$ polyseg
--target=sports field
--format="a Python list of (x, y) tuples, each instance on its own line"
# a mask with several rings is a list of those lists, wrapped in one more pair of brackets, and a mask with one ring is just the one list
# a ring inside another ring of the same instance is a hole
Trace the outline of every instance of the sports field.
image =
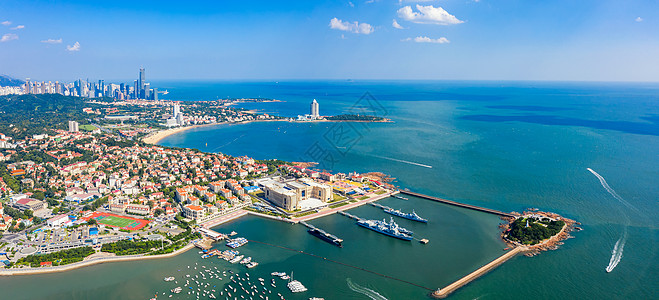
[(87, 220), (91, 218), (96, 219), (97, 223), (105, 225), (112, 227), (116, 227), (128, 230), (137, 230), (142, 228), (147, 225), (150, 221), (130, 217), (122, 216), (106, 213), (94, 212)]

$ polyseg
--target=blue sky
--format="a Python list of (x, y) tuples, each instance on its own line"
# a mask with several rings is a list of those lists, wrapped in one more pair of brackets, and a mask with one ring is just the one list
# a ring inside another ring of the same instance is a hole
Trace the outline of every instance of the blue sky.
[(147, 68), (148, 79), (426, 79), (480, 80), (659, 81), (659, 3), (655, 1), (562, 1), (425, 0), (315, 1), (70, 1), (1, 0), (0, 5), (0, 72), (20, 78), (28, 77), (39, 80), (106, 79), (133, 79), (140, 65)]

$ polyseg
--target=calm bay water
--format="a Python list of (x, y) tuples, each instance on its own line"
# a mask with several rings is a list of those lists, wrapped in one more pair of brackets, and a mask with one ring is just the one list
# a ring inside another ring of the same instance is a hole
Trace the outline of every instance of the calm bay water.
[[(576, 298), (659, 299), (657, 256), (659, 179), (659, 84), (436, 82), (163, 82), (153, 84), (169, 91), (168, 99), (203, 100), (227, 97), (266, 97), (286, 101), (279, 103), (246, 103), (242, 107), (288, 116), (307, 113), (312, 99), (318, 99), (322, 115), (333, 115), (366, 108), (392, 119), (394, 123), (299, 123), (275, 122), (209, 126), (165, 138), (162, 145), (197, 148), (203, 151), (296, 161), (317, 161), (334, 172), (381, 171), (396, 178), (394, 184), (416, 191), (505, 211), (520, 211), (530, 206), (556, 212), (584, 223), (584, 231), (575, 233), (560, 249), (531, 258), (519, 256), (453, 294), (454, 299)], [(305, 228), (253, 217), (244, 218), (218, 227), (217, 231), (236, 231), (249, 239), (289, 247), (401, 279), (434, 289), (448, 284), (501, 254), (504, 245), (498, 240), (497, 217), (413, 198), (408, 201), (390, 198), (381, 203), (406, 210), (414, 209), (431, 222), (425, 225), (399, 220), (401, 225), (432, 241), (426, 245), (395, 240), (356, 226), (353, 221), (337, 214), (310, 222), (345, 239), (345, 247), (340, 249), (307, 235)], [(192, 251), (171, 259), (101, 265), (60, 274), (0, 279), (3, 298), (31, 299), (145, 299), (172, 286), (161, 279), (195, 263), (245, 270), (216, 259), (202, 260)], [(303, 299), (314, 296), (330, 299), (377, 299), (376, 293), (389, 299), (424, 299), (428, 291), (411, 285), (272, 246), (252, 242), (240, 250), (262, 264), (249, 273), (269, 280), (271, 271), (292, 271), (311, 291), (296, 297), (286, 292), (286, 298)], [(610, 273), (605, 272), (615, 243), (622, 239), (626, 243), (620, 264)], [(376, 207), (364, 206), (350, 212), (368, 218), (389, 217)], [(586, 167), (598, 172), (619, 197), (614, 197)], [(337, 129), (350, 134), (351, 139), (337, 139)], [(368, 91), (372, 97), (358, 101)], [(40, 289), (30, 288), (37, 282)], [(190, 295), (174, 296), (183, 299)]]

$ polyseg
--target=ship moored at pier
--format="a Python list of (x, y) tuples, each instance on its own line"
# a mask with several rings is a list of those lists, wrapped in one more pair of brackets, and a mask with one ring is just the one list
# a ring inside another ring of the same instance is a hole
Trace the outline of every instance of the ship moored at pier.
[(307, 232), (325, 241), (335, 245), (339, 247), (343, 247), (342, 242), (344, 241), (343, 240), (329, 233), (328, 233), (321, 229), (317, 228), (311, 228), (307, 230)]
[(412, 232), (407, 229), (400, 227), (392, 218), (388, 224), (386, 221), (374, 220), (366, 220), (360, 219), (357, 223), (358, 225), (372, 230), (379, 233), (383, 234), (400, 239), (408, 241), (412, 240)]
[(391, 208), (387, 208), (389, 209), (384, 209), (384, 212), (400, 217), (411, 220), (419, 222), (426, 223), (428, 222), (428, 220), (421, 217), (414, 211), (411, 213), (406, 213), (399, 210), (395, 210)]

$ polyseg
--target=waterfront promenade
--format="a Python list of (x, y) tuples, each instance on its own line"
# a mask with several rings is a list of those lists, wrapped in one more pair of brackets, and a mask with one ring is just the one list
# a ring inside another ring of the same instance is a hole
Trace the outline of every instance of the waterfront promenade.
[(182, 248), (171, 253), (158, 255), (146, 255), (142, 254), (138, 255), (116, 256), (103, 256), (99, 257), (95, 254), (91, 255), (80, 262), (60, 266), (33, 268), (0, 269), (0, 276), (23, 275), (29, 275), (62, 272), (93, 265), (111, 262), (133, 261), (137, 260), (154, 259), (174, 257), (175, 256), (185, 252), (195, 247), (192, 242)]
[(248, 212), (242, 209), (239, 209), (235, 211), (221, 216), (200, 224), (199, 225), (205, 228), (211, 228), (217, 226), (226, 222), (240, 218), (248, 214)]

